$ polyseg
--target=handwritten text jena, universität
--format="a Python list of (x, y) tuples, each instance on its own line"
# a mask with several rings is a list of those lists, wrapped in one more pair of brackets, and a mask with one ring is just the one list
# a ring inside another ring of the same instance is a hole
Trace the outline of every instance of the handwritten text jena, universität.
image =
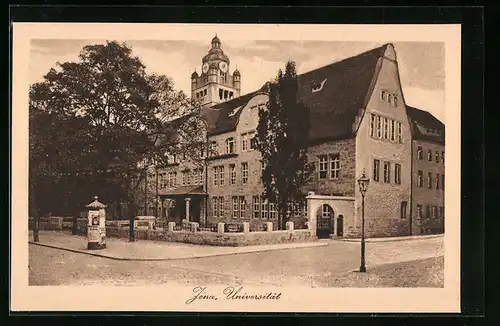
[(208, 292), (207, 287), (198, 286), (198, 287), (193, 288), (194, 296), (190, 297), (185, 303), (190, 304), (198, 300), (217, 300), (221, 299), (230, 300), (279, 300), (281, 296), (281, 292), (250, 293), (243, 291), (243, 287), (227, 287), (222, 290), (222, 296), (211, 293)]

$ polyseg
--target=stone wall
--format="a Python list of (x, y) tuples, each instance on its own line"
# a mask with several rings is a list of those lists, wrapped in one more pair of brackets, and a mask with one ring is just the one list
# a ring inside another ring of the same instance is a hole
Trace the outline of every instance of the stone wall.
[[(135, 230), (135, 239), (142, 240), (150, 240), (172, 242), (177, 242), (202, 245), (223, 246), (240, 246), (261, 245), (272, 244), (313, 241), (309, 230), (295, 230), (291, 232), (287, 231), (259, 232), (251, 232), (245, 233), (241, 232), (233, 233), (201, 232), (175, 231), (159, 230)], [(129, 238), (129, 228), (106, 227), (106, 237), (112, 237)]]
[[(311, 182), (304, 187), (304, 192), (313, 191), (319, 195), (336, 195), (353, 196), (355, 191), (355, 172), (356, 142), (354, 138), (350, 139), (338, 140), (314, 145), (309, 147), (308, 152), (308, 161), (315, 164), (315, 170), (311, 178)], [(331, 154), (339, 154), (340, 166), (340, 171), (337, 179), (331, 179), (329, 175), (326, 179), (319, 179), (319, 155), (329, 155)]]

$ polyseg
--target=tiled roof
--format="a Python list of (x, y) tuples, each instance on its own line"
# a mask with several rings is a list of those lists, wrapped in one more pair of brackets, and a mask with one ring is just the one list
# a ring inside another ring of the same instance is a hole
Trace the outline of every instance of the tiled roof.
[(255, 91), (238, 97), (226, 102), (219, 103), (215, 105), (210, 108), (204, 110), (219, 111), (216, 113), (207, 113), (207, 117), (208, 116), (213, 118), (217, 113), (217, 117), (212, 125), (213, 127), (208, 134), (213, 135), (224, 133), (235, 130), (239, 117), (241, 110), (237, 111), (235, 114), (231, 115), (231, 112), (239, 107), (244, 106), (251, 98), (259, 93), (265, 92), (267, 87), (267, 83), (260, 88), (260, 89)]
[[(407, 105), (407, 113), (410, 120), (411, 126), (412, 135), (414, 139), (426, 141), (436, 142), (444, 145), (445, 139), (445, 125), (428, 111), (421, 110)], [(426, 133), (421, 132), (417, 125), (417, 124), (421, 126), (425, 129), (430, 129), (435, 130), (439, 132), (439, 134), (432, 134)]]
[[(309, 108), (310, 116), (310, 123), (309, 140), (313, 141), (330, 138), (346, 138), (354, 135), (353, 125), (360, 109), (364, 108), (373, 78), (376, 73), (378, 59), (385, 54), (387, 45), (383, 46), (303, 74), (299, 75), (299, 99)], [(313, 87), (322, 88), (316, 92), (312, 91)]]
[[(308, 72), (298, 76), (299, 84), (299, 99), (308, 107), (310, 114), (310, 130), (309, 135), (310, 141), (332, 138), (340, 138), (352, 136), (354, 132), (353, 127), (358, 111), (364, 107), (371, 84), (376, 71), (378, 59), (384, 54), (388, 44), (380, 47)], [(266, 84), (260, 90), (244, 95), (233, 100), (215, 105), (212, 109), (219, 109), (219, 115), (211, 134), (218, 134), (235, 130), (239, 112), (231, 117), (229, 113), (234, 109), (245, 104), (257, 93), (265, 90)], [(322, 90), (312, 93), (312, 88), (323, 83)]]

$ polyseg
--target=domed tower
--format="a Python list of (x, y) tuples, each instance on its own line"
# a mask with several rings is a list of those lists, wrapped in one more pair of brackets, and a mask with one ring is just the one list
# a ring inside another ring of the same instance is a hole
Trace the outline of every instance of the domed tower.
[(241, 76), (237, 69), (232, 76), (229, 72), (230, 61), (227, 55), (222, 51), (222, 44), (219, 38), (215, 35), (211, 42), (211, 47), (206, 55), (202, 59), (202, 72), (199, 76), (193, 72), (192, 79), (192, 98), (201, 98), (202, 105), (207, 106), (230, 100), (236, 97), (240, 96), (241, 84)]
[(236, 69), (233, 73), (233, 85), (235, 89), (241, 90), (241, 76), (239, 71), (236, 67)]

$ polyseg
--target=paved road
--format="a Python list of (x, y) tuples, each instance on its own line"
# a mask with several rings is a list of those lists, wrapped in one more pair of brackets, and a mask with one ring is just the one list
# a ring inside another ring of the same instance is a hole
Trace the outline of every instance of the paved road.
[[(158, 262), (119, 261), (33, 245), (29, 245), (29, 285), (77, 285), (94, 284), (139, 285), (167, 283), (198, 285), (203, 284), (246, 285), (295, 285), (316, 286), (315, 281), (354, 270), (359, 267), (359, 243), (327, 240), (330, 245), (322, 247), (292, 249), (217, 257)], [(367, 268), (377, 265), (443, 256), (443, 238), (431, 238), (433, 239), (374, 243), (367, 245)]]

